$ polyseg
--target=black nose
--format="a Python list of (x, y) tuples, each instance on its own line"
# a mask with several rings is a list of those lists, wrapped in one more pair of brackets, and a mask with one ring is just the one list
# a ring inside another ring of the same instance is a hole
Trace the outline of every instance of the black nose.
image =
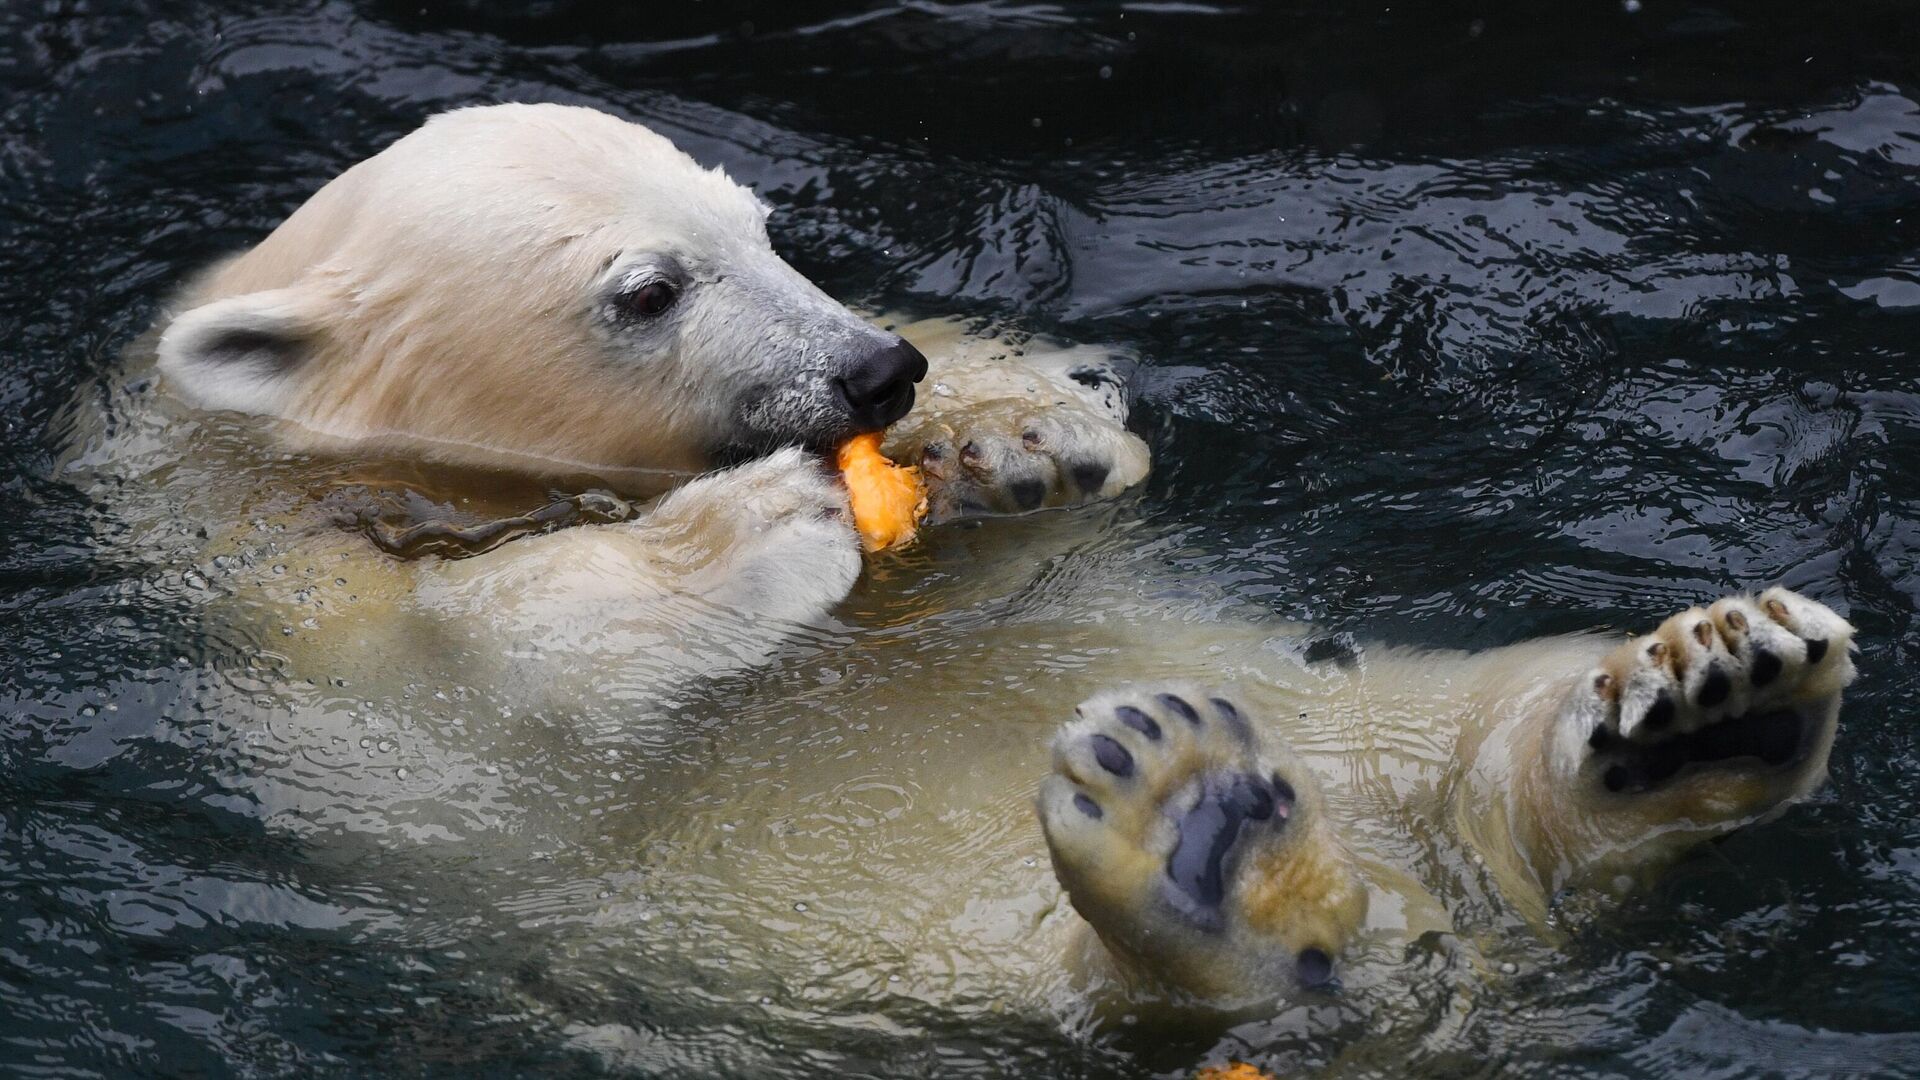
[(852, 421), (862, 431), (880, 430), (905, 416), (914, 402), (914, 384), (926, 376), (927, 363), (923, 355), (903, 338), (890, 337), (849, 363), (845, 376), (835, 380), (835, 386)]

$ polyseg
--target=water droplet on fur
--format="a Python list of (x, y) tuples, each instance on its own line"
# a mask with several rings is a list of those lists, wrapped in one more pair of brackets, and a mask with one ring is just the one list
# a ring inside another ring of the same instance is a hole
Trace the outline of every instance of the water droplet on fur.
[(1504, 962), (1499, 966), (1503, 974), (1511, 975), (1517, 973), (1518, 967), (1512, 962)]
[(409, 771), (406, 767), (401, 767), (396, 770), (396, 778), (403, 780), (407, 779), (409, 775)]
[(809, 910), (806, 902), (795, 902), (793, 906), (794, 911), (803, 913)]

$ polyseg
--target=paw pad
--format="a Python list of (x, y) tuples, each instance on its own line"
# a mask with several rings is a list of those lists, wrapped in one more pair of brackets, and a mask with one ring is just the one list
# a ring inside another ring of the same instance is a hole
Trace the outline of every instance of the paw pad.
[(1054, 769), (1041, 786), (1039, 809), (1057, 873), (1078, 910), (1121, 957), (1148, 963), (1155, 973), (1185, 985), (1242, 993), (1267, 979), (1307, 986), (1323, 986), (1332, 978), (1333, 954), (1364, 918), (1366, 893), (1343, 845), (1315, 812), (1315, 789), (1304, 769), (1231, 698), (1181, 689), (1101, 695), (1083, 704), (1054, 740)]

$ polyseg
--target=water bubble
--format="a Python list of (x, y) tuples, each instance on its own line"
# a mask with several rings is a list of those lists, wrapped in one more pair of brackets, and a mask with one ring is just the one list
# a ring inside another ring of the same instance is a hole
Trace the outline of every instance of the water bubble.
[(796, 902), (792, 905), (794, 911), (803, 913), (808, 911), (808, 905), (804, 902)]
[(1103, 80), (1112, 78), (1113, 73), (1113, 68), (1109, 65), (1104, 65), (1099, 68), (1098, 76)]
[(1628, 14), (1634, 14), (1639, 12), (1642, 8), (1642, 4), (1641, 0), (1622, 0), (1621, 7), (1624, 12)]
[(1518, 972), (1518, 966), (1512, 962), (1504, 962), (1500, 965), (1500, 969), (1503, 974), (1512, 975)]
[(396, 775), (398, 779), (403, 780), (407, 779), (409, 775), (409, 770), (405, 767), (401, 767), (396, 770)]

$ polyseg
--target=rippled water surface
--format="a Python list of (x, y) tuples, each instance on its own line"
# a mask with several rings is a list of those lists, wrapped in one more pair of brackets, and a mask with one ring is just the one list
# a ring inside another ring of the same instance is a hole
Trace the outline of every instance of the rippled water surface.
[[(1180, 1075), (1229, 1055), (1335, 1075), (1910, 1076), (1920, 1071), (1920, 761), (1906, 692), (1920, 690), (1920, 471), (1920, 17), (1901, 4), (1222, 5), (1202, 4), (601, 5), (549, 0), (508, 16), (479, 3), (152, 4), (22, 0), (0, 8), (0, 814), (0, 1073), (15, 1075), (596, 1071), (673, 1075)], [(102, 493), (61, 477), (75, 395), (114, 364), (186, 273), (261, 236), (328, 178), (442, 108), (504, 99), (586, 103), (650, 124), (768, 199), (778, 248), (833, 293), (872, 309), (972, 315), (1133, 350), (1147, 360), (1137, 421), (1159, 458), (1145, 493), (1116, 506), (983, 528), (1035, 552), (1031, 588), (969, 589), (966, 535), (875, 571), (827, 632), (757, 676), (719, 686), (660, 726), (611, 731), (551, 724), (490, 757), (497, 705), (457, 687), (378, 707), (275, 665), (273, 636), (208, 632), (205, 595), (163, 528), (132, 534)], [(1118, 550), (1206, 597), (1394, 642), (1487, 646), (1600, 624), (1640, 626), (1715, 592), (1781, 580), (1844, 611), (1861, 630), (1860, 674), (1821, 795), (1685, 864), (1654, 893), (1556, 943), (1519, 944), (1510, 977), (1461, 981), (1437, 944), (1369, 958), (1374, 984), (1206, 1036), (1146, 1037), (1113, 1019), (1050, 1013), (952, 984), (942, 926), (989, 950), (1041, 870), (966, 863), (967, 853), (1028, 843), (1030, 775), (1005, 776), (1005, 812), (947, 814), (920, 769), (935, 757), (1037, 749), (1055, 717), (989, 714), (1026, 680), (1071, 677), (988, 655), (975, 630), (1035, 605), (1152, 604), (1074, 594)], [(922, 664), (950, 710), (885, 710), (900, 664)], [(908, 809), (942, 823), (921, 871), (888, 838)], [(862, 911), (863, 872), (908, 886), (898, 912)], [(749, 859), (726, 835), (738, 827), (784, 836), (781, 860)], [(846, 924), (871, 925), (875, 941), (837, 955)]]

